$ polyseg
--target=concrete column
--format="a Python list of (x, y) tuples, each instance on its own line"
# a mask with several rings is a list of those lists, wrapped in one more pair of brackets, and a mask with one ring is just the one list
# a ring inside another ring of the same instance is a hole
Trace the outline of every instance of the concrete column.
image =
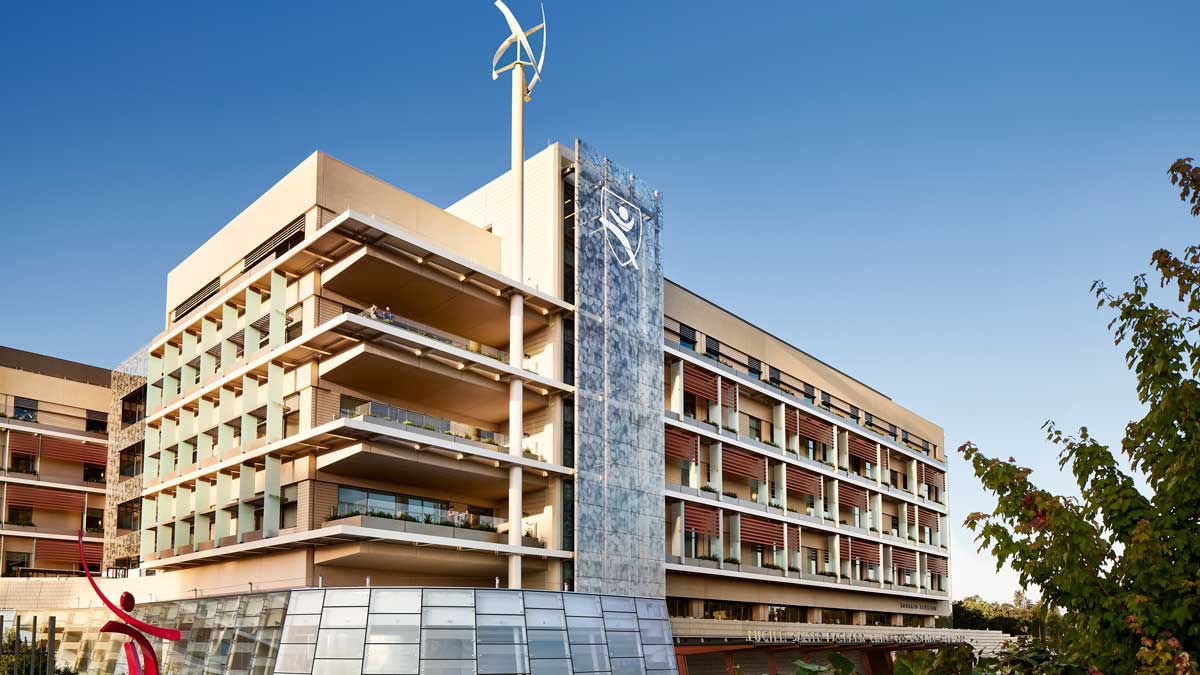
[(674, 361), (667, 370), (668, 388), (670, 393), (668, 401), (668, 410), (682, 416), (684, 412), (683, 366), (682, 359)]
[(171, 549), (173, 542), (171, 535), (171, 527), (167, 522), (173, 512), (173, 501), (170, 495), (161, 492), (158, 496), (158, 501), (157, 514), (158, 518), (157, 533), (157, 549), (160, 553)]
[(786, 450), (786, 436), (785, 407), (783, 403), (777, 403), (773, 409), (773, 425), (772, 432), (773, 442), (782, 450)]
[(284, 370), (282, 365), (272, 362), (268, 366), (267, 403), (266, 432), (266, 441), (269, 443), (283, 439), (284, 435), (284, 417), (283, 390)]
[(193, 498), (193, 508), (195, 515), (193, 533), (193, 539), (196, 544), (208, 540), (210, 535), (211, 516), (207, 512), (211, 504), (211, 484), (205, 480), (198, 480)]
[(938, 517), (938, 544), (944, 548), (948, 548), (948, 517), (943, 515)]
[(268, 456), (264, 458), (265, 464), (263, 469), (264, 477), (264, 497), (262, 533), (264, 538), (278, 535), (280, 527), (280, 518), (282, 497), (281, 492), (280, 459), (276, 456)]
[(143, 497), (142, 502), (140, 555), (143, 559), (157, 552), (155, 539), (156, 535), (157, 511), (157, 499), (150, 497)]
[(169, 374), (174, 372), (179, 366), (179, 348), (175, 345), (168, 343), (163, 346), (164, 353), (163, 360), (163, 370), (165, 374), (163, 382), (163, 397), (164, 401), (168, 400), (180, 392), (179, 387), (179, 379)]
[[(526, 92), (524, 66), (512, 67), (512, 111), (511, 178), (513, 185), (512, 213), (513, 217), (510, 250), (510, 272), (515, 280), (523, 284), (524, 234), (524, 167), (523, 106)], [(509, 529), (508, 544), (515, 546), (521, 545), (523, 508), (522, 468), (513, 465), (509, 470), (508, 509)], [(510, 366), (523, 368), (524, 297), (520, 292), (514, 292), (510, 297), (509, 334), (509, 352)], [(519, 458), (523, 453), (523, 382), (518, 377), (510, 381), (509, 414), (510, 454)], [(522, 557), (512, 553), (508, 559), (508, 586), (514, 589), (522, 588)]]
[(193, 501), (190, 488), (179, 486), (175, 498), (175, 520), (173, 528), (174, 534), (174, 548), (180, 548), (190, 545), (192, 541), (190, 528), (185, 519), (192, 514)]
[(828, 479), (826, 485), (828, 491), (827, 494), (828, 508), (835, 528), (840, 527), (840, 508), (838, 482), (836, 479)]
[(144, 455), (143, 460), (143, 476), (158, 476), (160, 460), (158, 456), (151, 457), (158, 454), (160, 449), (160, 430), (156, 427), (146, 426), (143, 444)]
[(778, 462), (768, 470), (772, 475), (771, 477), (775, 484), (775, 497), (774, 501), (778, 502), (784, 509), (786, 516), (787, 498), (786, 471), (786, 463), (782, 462)]
[(852, 614), (852, 625), (866, 625), (866, 614), (865, 610), (855, 610)]
[(233, 496), (233, 480), (231, 475), (225, 472), (217, 473), (215, 505), (215, 521), (213, 539), (215, 547), (221, 545), (221, 540), (233, 534), (231, 524), (230, 511), (226, 508)]
[(220, 390), (217, 416), (220, 422), (218, 429), (217, 444), (216, 449), (219, 456), (233, 447), (234, 428), (233, 421), (235, 414), (235, 396), (233, 390), (226, 388)]
[(204, 317), (201, 323), (200, 350), (202, 350), (200, 364), (200, 377), (202, 382), (213, 375), (216, 371), (216, 356), (207, 351), (217, 342), (217, 324), (212, 318)]
[(877, 486), (881, 485), (882, 481), (882, 473), (883, 473), (881, 461), (881, 456), (886, 450), (878, 443), (875, 444), (876, 454), (874, 465), (874, 478)]
[(238, 508), (237, 539), (238, 543), (242, 543), (246, 534), (254, 531), (254, 507), (250, 502), (255, 496), (255, 469), (251, 464), (240, 464), (240, 470), (238, 478)]
[(718, 509), (718, 520), (717, 524), (718, 532), (716, 539), (716, 552), (715, 554), (718, 559), (718, 567), (723, 566), (723, 561), (726, 554), (725, 551), (726, 532), (724, 510)]
[(197, 355), (197, 337), (193, 334), (185, 330), (182, 334), (181, 373), (181, 391), (186, 392), (192, 391), (196, 386), (196, 380), (198, 373), (198, 369), (187, 364)]
[(909, 534), (908, 521), (908, 509), (912, 507), (907, 502), (900, 502), (898, 505), (898, 519), (899, 523), (898, 528), (898, 534), (901, 539), (908, 539)]
[(806, 613), (807, 613), (806, 620), (807, 623), (819, 624), (823, 622), (822, 608), (816, 607), (807, 608)]
[(841, 469), (848, 469), (849, 465), (848, 440), (848, 432), (840, 429), (835, 432), (837, 440), (837, 446), (836, 455), (837, 467)]
[(270, 285), (268, 340), (268, 347), (273, 350), (285, 343), (285, 322), (287, 279), (283, 274), (276, 270), (271, 272)]
[(722, 444), (719, 442), (709, 446), (709, 460), (711, 468), (712, 481), (712, 485), (720, 494), (723, 490), (722, 457)]
[(164, 479), (170, 473), (176, 470), (175, 462), (176, 452), (170, 448), (177, 443), (175, 422), (168, 418), (162, 418), (160, 425), (160, 446), (164, 449), (160, 450), (159, 478)]
[(718, 429), (725, 427), (726, 423), (723, 412), (722, 401), (723, 394), (721, 384), (721, 376), (717, 375), (717, 400), (714, 402), (710, 400), (708, 412), (708, 420), (718, 426)]
[(871, 519), (870, 528), (879, 532), (883, 532), (882, 513), (882, 496), (879, 492), (870, 496), (871, 510)]
[(683, 529), (684, 505), (682, 501), (676, 501), (669, 504), (668, 508), (667, 519), (671, 526), (671, 532), (670, 547), (668, 551), (669, 555), (683, 556), (684, 552)]
[(244, 333), (243, 352), (244, 356), (247, 360), (259, 350), (259, 346), (262, 340), (262, 332), (252, 325), (262, 314), (261, 294), (257, 289), (248, 288), (245, 293)]
[[(198, 431), (206, 431), (211, 428), (215, 419), (215, 409), (213, 404), (209, 399), (201, 398), (199, 402), (199, 414), (197, 418)], [(197, 436), (196, 457), (197, 462), (204, 460), (212, 456), (214, 446), (212, 434), (207, 433), (201, 433)]]
[(240, 424), (240, 443), (243, 448), (256, 438), (258, 421), (256, 417), (250, 414), (256, 407), (259, 396), (258, 387), (258, 380), (250, 374), (244, 374), (242, 380), (243, 385)]
[(180, 440), (177, 463), (180, 469), (195, 463), (194, 444), (190, 441), (196, 434), (195, 415), (191, 410), (184, 408), (179, 410), (179, 426), (177, 435)]
[(740, 514), (736, 512), (732, 512), (729, 522), (730, 530), (729, 537), (730, 541), (729, 548), (729, 556), (737, 559), (742, 563), (742, 557), (740, 533)]
[(910, 459), (907, 463), (907, 468), (908, 489), (915, 498), (919, 493), (919, 486), (917, 480), (917, 459)]
[(227, 303), (222, 305), (220, 362), (219, 373), (223, 375), (231, 372), (233, 364), (236, 359), (236, 353), (237, 345), (230, 339), (233, 334), (237, 332), (238, 316), (238, 309)]
[(901, 613), (892, 613), (889, 618), (889, 622), (891, 626), (896, 627), (903, 627), (904, 615)]
[(841, 567), (840, 546), (840, 535), (831, 534), (827, 536), (827, 547), (832, 567), (836, 577), (840, 578), (843, 576)]

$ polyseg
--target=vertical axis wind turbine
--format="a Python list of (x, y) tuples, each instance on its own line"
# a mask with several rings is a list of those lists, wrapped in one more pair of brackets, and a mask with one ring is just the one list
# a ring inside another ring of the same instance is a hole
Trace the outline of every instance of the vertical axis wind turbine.
[[(496, 80), (503, 71), (512, 70), (512, 116), (511, 177), (513, 188), (513, 219), (508, 238), (508, 264), (503, 266), (505, 272), (519, 283), (524, 284), (523, 267), (524, 249), (523, 194), (524, 190), (523, 105), (530, 100), (532, 90), (540, 80), (545, 53), (547, 32), (543, 4), (542, 9), (542, 23), (528, 31), (523, 30), (512, 13), (502, 0), (495, 0), (495, 5), (503, 15), (511, 32), (496, 51), (492, 63), (492, 79)], [(509, 469), (508, 504), (508, 545), (516, 547), (522, 546), (523, 524), (523, 473), (520, 465), (514, 463)], [(509, 454), (515, 457), (523, 456), (523, 377), (515, 376), (509, 382)], [(524, 297), (520, 289), (514, 289), (510, 296), (509, 333), (509, 364), (519, 369), (523, 367)], [(518, 554), (510, 554), (508, 558), (508, 587), (521, 589), (522, 557)], [(541, 51), (536, 61), (527, 38), (539, 31), (543, 34)], [(498, 69), (497, 64), (506, 51), (515, 44), (515, 61)], [(525, 67), (532, 67), (534, 74), (527, 84)]]

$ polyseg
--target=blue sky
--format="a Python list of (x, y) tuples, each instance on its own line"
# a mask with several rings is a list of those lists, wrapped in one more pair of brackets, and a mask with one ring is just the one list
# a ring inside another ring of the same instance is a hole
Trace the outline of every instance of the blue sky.
[[(1196, 226), (1167, 184), (1165, 170), (1174, 158), (1200, 152), (1194, 119), (1200, 97), (1190, 77), (1200, 6), (1185, 2), (1136, 5), (1122, 2), (860, 3), (549, 2), (550, 43), (544, 81), (527, 111), (528, 146), (582, 136), (659, 188), (665, 197), (667, 275), (862, 379), (945, 427), (948, 447), (972, 439), (995, 455), (1017, 457), (1054, 489), (1071, 490), (1039, 428), (1048, 417), (1115, 442), (1138, 409), (1129, 375), (1087, 290), (1096, 277), (1122, 287), (1160, 245), (1178, 249), (1195, 239)], [(160, 330), (166, 272), (313, 149), (320, 149), (440, 205), (448, 203), (506, 168), (509, 86), (488, 79), (490, 53), (506, 33), (500, 14), (484, 0), (470, 2), (10, 5), (0, 35), (0, 70), (7, 92), (0, 113), (0, 192), (7, 222), (0, 254), (9, 289), (0, 295), (0, 343), (112, 367)], [(1016, 586), (1012, 574), (997, 574), (963, 531), (954, 538), (955, 594), (1006, 598)], [(955, 521), (990, 504), (956, 457), (949, 476)], [(522, 21), (535, 24), (536, 3), (512, 0)]]

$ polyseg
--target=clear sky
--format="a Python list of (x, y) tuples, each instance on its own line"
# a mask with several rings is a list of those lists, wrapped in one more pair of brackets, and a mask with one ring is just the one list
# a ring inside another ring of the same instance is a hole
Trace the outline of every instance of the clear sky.
[[(1087, 290), (1095, 277), (1123, 286), (1159, 246), (1182, 248), (1198, 230), (1167, 184), (1165, 170), (1176, 157), (1200, 153), (1194, 65), (1199, 5), (1194, 2), (821, 3), (551, 2), (545, 77), (527, 111), (527, 146), (585, 138), (659, 188), (664, 196), (667, 275), (867, 382), (944, 426), (949, 448), (971, 438), (993, 454), (1017, 457), (1054, 489), (1070, 490), (1038, 428), (1048, 417), (1115, 442), (1138, 409), (1129, 375)], [(315, 148), (443, 206), (505, 169), (508, 160), (509, 86), (489, 79), (491, 52), (508, 31), (489, 1), (454, 2), (9, 4), (0, 31), (0, 190), (5, 222), (0, 248), (0, 343), (111, 367), (161, 330), (166, 272)], [(960, 527), (953, 536), (954, 596), (1011, 597), (1016, 578), (999, 573)], [(957, 456), (949, 470), (953, 521), (991, 504)], [(514, 0), (509, 4), (527, 26), (537, 22), (536, 3)]]

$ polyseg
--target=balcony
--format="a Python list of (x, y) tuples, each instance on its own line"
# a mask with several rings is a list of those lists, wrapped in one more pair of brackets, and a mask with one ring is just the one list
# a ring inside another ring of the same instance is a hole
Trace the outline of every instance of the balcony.
[(358, 315), (376, 320), (431, 339), (488, 357), (502, 363), (508, 363), (509, 352), (492, 347), (457, 336), (400, 316), (390, 311), (373, 306)]
[[(333, 510), (325, 525), (343, 524), (405, 533), (501, 544), (508, 544), (508, 521), (502, 518), (437, 509), (417, 509), (404, 506), (377, 506), (365, 511), (360, 504), (341, 502)], [(546, 548), (546, 542), (537, 536), (536, 528), (529, 524), (522, 534), (522, 546), (534, 548)]]

